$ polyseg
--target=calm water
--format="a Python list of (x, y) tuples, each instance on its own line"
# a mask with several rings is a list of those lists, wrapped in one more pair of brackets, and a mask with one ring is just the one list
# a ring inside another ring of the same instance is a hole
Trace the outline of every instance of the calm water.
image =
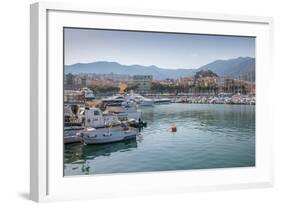
[[(144, 129), (143, 133), (134, 140), (123, 142), (100, 145), (90, 145), (74, 144), (65, 146), (64, 161), (65, 176), (76, 175), (136, 172), (178, 170), (216, 168), (242, 167), (255, 166), (255, 106), (239, 105), (214, 105), (192, 104), (168, 104), (166, 105), (157, 105), (152, 108), (148, 108), (142, 109), (144, 118), (148, 123), (148, 127)], [(177, 125), (177, 133), (172, 133), (169, 128), (173, 125)]]

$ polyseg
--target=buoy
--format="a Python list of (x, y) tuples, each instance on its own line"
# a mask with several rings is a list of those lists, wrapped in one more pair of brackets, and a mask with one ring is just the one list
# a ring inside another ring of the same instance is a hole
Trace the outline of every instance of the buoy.
[(171, 128), (172, 133), (173, 132), (177, 132), (177, 128), (174, 124)]

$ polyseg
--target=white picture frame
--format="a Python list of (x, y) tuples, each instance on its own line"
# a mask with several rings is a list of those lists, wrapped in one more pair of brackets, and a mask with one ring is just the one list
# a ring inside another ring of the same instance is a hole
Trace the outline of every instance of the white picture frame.
[[(271, 106), (267, 90), (271, 88), (270, 77), (270, 71), (272, 71), (273, 19), (269, 17), (246, 16), (176, 11), (166, 11), (112, 8), (98, 8), (92, 4), (52, 3), (39, 2), (31, 5), (30, 20), (30, 75), (31, 79), (30, 88), (30, 114), (31, 118), (30, 137), (30, 198), (35, 201), (45, 201), (82, 199), (149, 194), (157, 194), (194, 191), (200, 191), (273, 186), (273, 135), (270, 122), (272, 118), (271, 114), (266, 108)], [(63, 80), (62, 30), (63, 26), (82, 27), (111, 28), (133, 30), (164, 31), (234, 35), (257, 36), (256, 52), (257, 94), (256, 117), (256, 166), (252, 168), (241, 168), (202, 170), (196, 170), (127, 174), (119, 174), (78, 177), (63, 177), (62, 168), (63, 164), (62, 143), (62, 107), (57, 104), (63, 103), (62, 94)]]

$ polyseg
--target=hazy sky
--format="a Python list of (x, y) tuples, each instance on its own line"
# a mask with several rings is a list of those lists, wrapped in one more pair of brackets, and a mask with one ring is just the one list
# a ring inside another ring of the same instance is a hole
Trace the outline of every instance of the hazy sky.
[(162, 68), (197, 68), (218, 59), (227, 59), (241, 57), (255, 57), (255, 38), (249, 37), (203, 35), (183, 34), (144, 32), (122, 31), (87, 29), (77, 29), (65, 28), (65, 64), (68, 65), (76, 63), (88, 63), (98, 61), (112, 61), (127, 65), (137, 64), (146, 66), (155, 65)]

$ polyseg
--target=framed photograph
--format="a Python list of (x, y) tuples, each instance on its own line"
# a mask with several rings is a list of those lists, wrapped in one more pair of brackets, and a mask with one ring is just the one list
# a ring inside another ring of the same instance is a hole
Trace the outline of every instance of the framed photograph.
[(98, 8), (94, 5), (49, 3), (37, 3), (31, 5), (31, 99), (31, 132), (30, 143), (31, 147), (30, 196), (33, 201), (65, 200), (166, 193), (260, 187), (272, 187), (273, 179), (271, 113), (267, 108), (271, 106), (268, 96), (272, 69), (272, 19), (268, 17), (258, 17), (186, 12), (180, 11), (166, 11), (111, 8)]

